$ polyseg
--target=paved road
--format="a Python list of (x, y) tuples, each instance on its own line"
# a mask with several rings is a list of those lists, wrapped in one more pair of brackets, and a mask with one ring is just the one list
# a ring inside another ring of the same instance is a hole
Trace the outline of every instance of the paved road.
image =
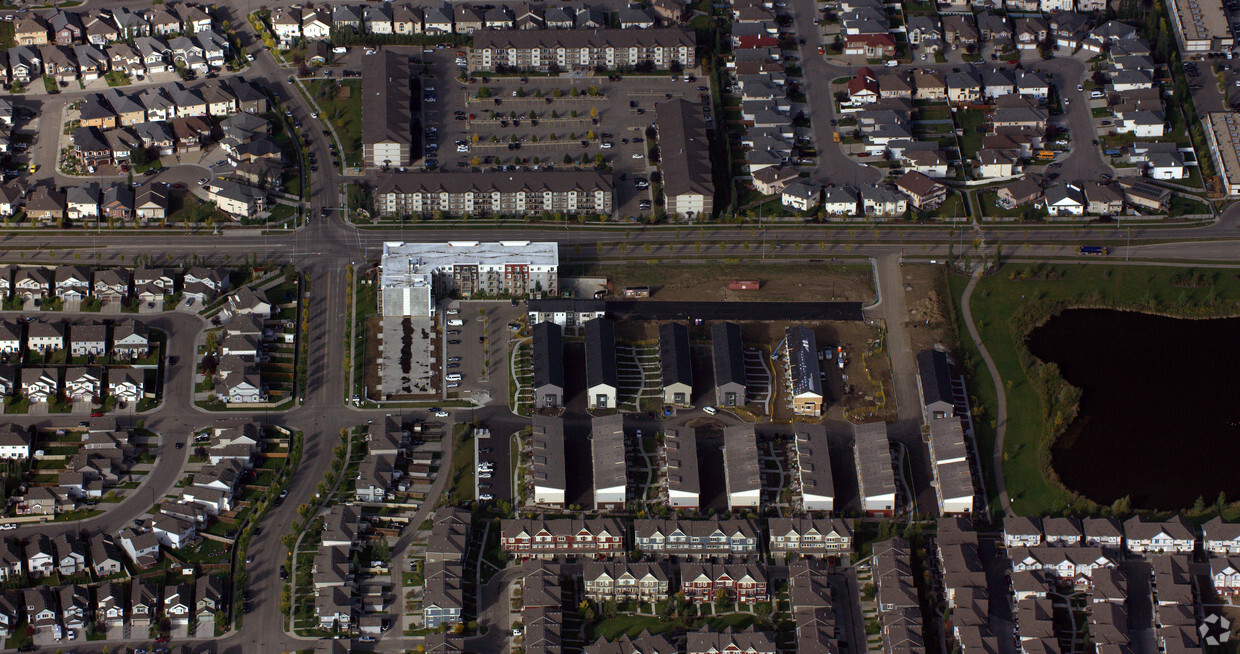
[[(340, 430), (382, 416), (383, 411), (362, 411), (343, 406), (344, 266), (376, 257), (384, 240), (442, 240), (460, 237), (459, 228), (449, 226), (413, 231), (358, 231), (338, 218), (318, 219), (321, 208), (336, 206), (339, 175), (325, 164), (312, 177), (311, 225), (292, 233), (227, 232), (223, 235), (103, 234), (46, 231), (0, 237), (0, 248), (42, 262), (75, 262), (81, 254), (95, 254), (101, 264), (133, 263), (137, 255), (157, 252), (175, 262), (194, 256), (202, 263), (228, 263), (253, 254), (266, 261), (295, 263), (309, 281), (305, 308), (310, 316), (309, 389), (303, 405), (284, 413), (237, 413), (228, 417), (293, 427), (307, 434), (302, 468), (290, 483), (288, 501), (273, 510), (264, 523), (271, 526), (251, 544), (253, 581), (269, 579), (286, 554), (279, 540), (282, 526), (292, 523), (298, 505), (311, 499), (329, 464)], [(1106, 262), (1172, 259), (1234, 262), (1240, 259), (1236, 228), (1240, 223), (1240, 205), (1232, 205), (1217, 222), (1205, 227), (1135, 227), (1130, 230), (1093, 226), (1034, 229), (988, 227), (968, 236), (982, 236), (987, 243), (1003, 242), (1005, 252), (1021, 260), (1070, 256), (1076, 244), (1104, 240), (1116, 250)], [(505, 227), (486, 231), (486, 239), (551, 239), (565, 246), (563, 256), (570, 260), (631, 260), (636, 250), (623, 250), (620, 244), (652, 246), (638, 258), (678, 262), (698, 258), (688, 241), (703, 242), (714, 258), (752, 258), (743, 244), (752, 242), (758, 231), (747, 228), (631, 228), (552, 231), (528, 227)], [(960, 236), (950, 229), (921, 227), (884, 229), (844, 228), (817, 229), (799, 226), (795, 229), (767, 229), (765, 237), (783, 260), (802, 261), (873, 257), (888, 263), (899, 256), (930, 259), (943, 257)], [(281, 623), (278, 606), (280, 583), (252, 583), (254, 612), (246, 616), (243, 630), (209, 644), (212, 650), (232, 653), (285, 651), (309, 647), (272, 626)], [(170, 370), (165, 405), (146, 418), (148, 426), (174, 438), (211, 419), (190, 405), (192, 342), (177, 337), (172, 347), (185, 363)], [(810, 104), (829, 109), (813, 118), (821, 156), (816, 176), (826, 180), (843, 170), (849, 184), (868, 180), (874, 169), (857, 166), (831, 146), (829, 125), (830, 99), (824, 84), (810, 85)], [(307, 108), (269, 54), (262, 53), (248, 75), (262, 78), (285, 97), (305, 126), (314, 125)], [(56, 527), (65, 529), (114, 530), (130, 520), (135, 509), (149, 507), (141, 492), (97, 519)], [(162, 457), (147, 480), (152, 498), (162, 496), (178, 478), (187, 454)], [(829, 80), (841, 73), (816, 55), (816, 45), (806, 44), (803, 61), (806, 79)], [(1052, 72), (1062, 88), (1074, 88), (1082, 69), (1078, 61), (1058, 60), (1038, 65)], [(1065, 177), (1101, 170), (1097, 151), (1085, 148), (1070, 157), (1080, 172), (1065, 163)], [(197, 331), (196, 318), (171, 315), (153, 319), (180, 333)], [(503, 407), (486, 407), (470, 418), (483, 422), (516, 421)], [(798, 31), (813, 19), (811, 0), (793, 0)], [(915, 408), (903, 399), (910, 395), (907, 380), (896, 384), (902, 414)], [(93, 651), (119, 644), (96, 640), (74, 650)], [(313, 138), (321, 163), (328, 161), (323, 137)], [(90, 0), (91, 6), (120, 6), (125, 0)], [(1000, 399), (1000, 435), (1005, 419), (1002, 387), (997, 387)], [(977, 335), (966, 303), (966, 323), (975, 339)], [(1083, 99), (1072, 101), (1073, 109), (1084, 106)], [(1005, 511), (1009, 510), (1006, 494), (1001, 491)], [(1077, 118), (1068, 114), (1074, 130)], [(889, 275), (879, 285), (890, 285)]]

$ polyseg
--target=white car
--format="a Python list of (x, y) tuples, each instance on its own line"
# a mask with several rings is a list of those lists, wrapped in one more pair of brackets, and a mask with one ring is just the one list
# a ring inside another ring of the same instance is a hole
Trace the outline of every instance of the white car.
[(478, 497), (482, 501), (489, 501), (493, 500), (493, 496), (489, 494), (482, 494)]
[(248, 61), (252, 62), (256, 59), (252, 53), (248, 53), (247, 52), (246, 57)]
[(481, 472), (476, 476), (480, 479), (490, 479), (491, 477), (491, 473), (489, 472)]
[(366, 55), (372, 55), (376, 54), (377, 51), (374, 49), (367, 49), (365, 52)]
[(5, 523), (0, 525), (0, 530), (12, 530), (17, 529), (17, 525), (14, 523)]
[(460, 382), (450, 382), (447, 384), (447, 388), (456, 388), (460, 386)]
[(714, 415), (717, 413), (717, 409), (712, 406), (705, 406), (702, 410), (709, 415)]
[(445, 418), (449, 416), (449, 413), (446, 411), (442, 411), (442, 410), (435, 413), (435, 417)]
[(613, 143), (609, 142), (604, 142), (600, 145), (602, 149), (609, 149), (613, 147)]
[(632, 156), (633, 159), (641, 159), (645, 156), (641, 153), (634, 153)]

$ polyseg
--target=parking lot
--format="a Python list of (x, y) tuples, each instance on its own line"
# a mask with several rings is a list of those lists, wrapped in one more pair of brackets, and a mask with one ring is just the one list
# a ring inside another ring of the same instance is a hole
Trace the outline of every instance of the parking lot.
[(650, 207), (650, 174), (655, 170), (647, 158), (648, 128), (654, 124), (654, 104), (678, 97), (696, 101), (709, 92), (706, 80), (688, 76), (636, 76), (613, 78), (573, 75), (550, 77), (476, 77), (464, 83), (455, 78), (457, 71), (454, 50), (439, 50), (425, 56), (433, 79), (423, 80), (422, 107), (427, 139), (426, 160), (445, 170), (518, 166), (529, 170), (562, 169), (570, 165), (591, 168), (600, 162), (610, 167), (615, 176), (616, 204), (622, 215), (636, 216)]

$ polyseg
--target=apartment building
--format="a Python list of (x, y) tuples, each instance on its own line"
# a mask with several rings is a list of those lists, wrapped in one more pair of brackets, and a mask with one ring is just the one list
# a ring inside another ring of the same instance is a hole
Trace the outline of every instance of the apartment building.
[(595, 214), (610, 215), (613, 210), (613, 186), (603, 175), (594, 171), (487, 172), (470, 174), (434, 172), (393, 173), (382, 176), (375, 194), (375, 207), (380, 214), (394, 216), (429, 216), (437, 213), (454, 216), (527, 215), (558, 214)]
[(624, 553), (627, 529), (620, 520), (611, 518), (583, 519), (509, 519), (501, 521), (501, 543), (506, 552), (522, 559), (531, 558), (547, 559), (562, 556), (606, 557)]
[(674, 62), (685, 68), (695, 67), (695, 40), (692, 32), (679, 28), (649, 29), (531, 30), (486, 30), (475, 33), (470, 58), (470, 69), (478, 71), (492, 71), (501, 66), (512, 69), (547, 72), (561, 70), (602, 68), (612, 70), (648, 65), (656, 69), (668, 69)]
[(409, 243), (389, 242), (384, 244), (381, 265), (379, 297), (381, 315), (386, 316), (429, 316), (433, 314), (436, 300), (457, 293), (465, 297), (480, 295), (492, 296), (504, 294), (517, 296), (541, 293), (558, 294), (558, 245), (552, 242), (508, 241), (495, 242), (452, 241), (444, 243)]
[(362, 140), (364, 164), (369, 167), (383, 168), (409, 166), (411, 162), (412, 132), (412, 107), (411, 74), (408, 57), (390, 50), (385, 50), (377, 56), (370, 57), (364, 71), (362, 83), (362, 111), (366, 119), (362, 121)]
[(759, 536), (757, 528), (752, 521), (743, 519), (707, 520), (678, 520), (639, 519), (634, 521), (634, 547), (642, 552), (672, 556), (699, 557), (736, 555), (743, 556), (756, 554)]

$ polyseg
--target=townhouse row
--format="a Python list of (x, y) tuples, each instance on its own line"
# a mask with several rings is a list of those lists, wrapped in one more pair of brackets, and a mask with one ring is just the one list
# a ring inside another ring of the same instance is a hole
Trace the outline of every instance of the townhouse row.
[[(0, 296), (21, 298), (28, 301), (55, 298), (65, 301), (81, 301), (94, 296), (104, 302), (126, 302), (134, 297), (143, 303), (162, 302), (164, 298), (179, 293), (184, 297), (206, 302), (230, 288), (230, 272), (224, 268), (191, 267), (183, 272), (175, 269), (138, 267), (131, 270), (126, 268), (94, 269), (85, 266), (65, 265), (52, 268), (8, 265), (0, 268)], [(135, 322), (131, 328), (139, 333), (136, 338), (128, 327), (121, 329), (121, 342), (117, 342), (114, 329), (113, 345), (124, 349), (130, 347), (129, 338), (134, 348), (141, 345), (139, 338), (147, 332)], [(64, 348), (62, 328), (59, 343), (52, 334), (51, 341), (27, 342), (32, 350), (47, 345)], [(30, 322), (27, 332), (36, 329), (35, 325), (53, 323)]]
[[(68, 348), (70, 357), (109, 355), (117, 359), (133, 359), (145, 357), (151, 352), (151, 332), (143, 321), (128, 319), (106, 323), (93, 322), (73, 323), (66, 321), (31, 320), (14, 322), (0, 319), (0, 356), (21, 355), (24, 346), (26, 351), (39, 353), (44, 355)], [(112, 287), (96, 297), (111, 297), (115, 301), (121, 301), (126, 295), (110, 295), (116, 288)]]
[(91, 586), (82, 585), (44, 586), (0, 595), (0, 634), (10, 637), (19, 621), (25, 624), (32, 637), (44, 642), (84, 639), (89, 626), (100, 625), (108, 629), (130, 628), (142, 631), (166, 618), (172, 625), (189, 625), (192, 619), (201, 624), (214, 625), (217, 615), (227, 611), (226, 587), (219, 575), (203, 575), (193, 582), (167, 583), (151, 580), (135, 580), (131, 582), (106, 582)]
[[(315, 555), (312, 570), (314, 601), (313, 614), (320, 629), (343, 633), (380, 634), (389, 626), (388, 605), (391, 600), (391, 582), (383, 576), (369, 576), (354, 562), (370, 536), (371, 526), (352, 505), (334, 505), (325, 517), (320, 550)], [(460, 589), (462, 569), (459, 561), (441, 559), (425, 564), (424, 579), (423, 616), (431, 616), (435, 626), (455, 624), (461, 613), (452, 611), (451, 602), (455, 601), (458, 609), (463, 598)], [(442, 514), (436, 514), (435, 521), (441, 524), (445, 519)], [(463, 519), (460, 514), (452, 514), (447, 520)]]
[(34, 365), (0, 365), (0, 395), (22, 397), (32, 404), (46, 404), (59, 401), (101, 403), (107, 398), (113, 400), (118, 408), (131, 406), (152, 395), (147, 393), (144, 370), (125, 367), (72, 366), (62, 367)]
[(1018, 516), (1006, 519), (1004, 523), (1004, 544), (1009, 547), (1031, 547), (1044, 545), (1053, 547), (1083, 545), (1127, 552), (1134, 554), (1169, 553), (1192, 554), (1199, 546), (1207, 554), (1229, 555), (1240, 554), (1240, 523), (1228, 523), (1217, 517), (1202, 525), (1200, 532), (1179, 515), (1162, 522), (1148, 522), (1137, 515), (1121, 523), (1112, 518), (1084, 518), (1064, 517), (1046, 518)]
[(501, 522), (501, 545), (505, 552), (519, 559), (550, 559), (567, 556), (579, 556), (599, 560), (618, 557), (633, 549), (657, 558), (673, 556), (694, 559), (713, 557), (748, 557), (768, 553), (776, 557), (789, 554), (813, 557), (840, 557), (852, 551), (852, 525), (843, 519), (771, 518), (765, 522), (765, 539), (757, 522), (745, 519), (690, 520), (674, 519), (637, 519), (632, 521), (631, 532), (628, 522), (616, 518), (566, 519), (509, 519)]
[[(470, 34), (483, 30), (601, 29), (612, 26), (613, 22), (605, 9), (586, 5), (570, 7), (524, 3), (513, 5), (426, 4), (390, 3), (370, 6), (343, 4), (317, 8), (309, 7), (277, 8), (269, 17), (270, 26), (280, 46), (286, 48), (298, 40), (315, 41), (332, 40), (334, 31), (383, 36), (425, 34), (429, 35)], [(659, 25), (672, 25), (685, 18), (686, 6), (676, 0), (655, 0), (648, 9), (625, 7), (614, 13), (614, 25), (622, 29), (649, 29)]]

